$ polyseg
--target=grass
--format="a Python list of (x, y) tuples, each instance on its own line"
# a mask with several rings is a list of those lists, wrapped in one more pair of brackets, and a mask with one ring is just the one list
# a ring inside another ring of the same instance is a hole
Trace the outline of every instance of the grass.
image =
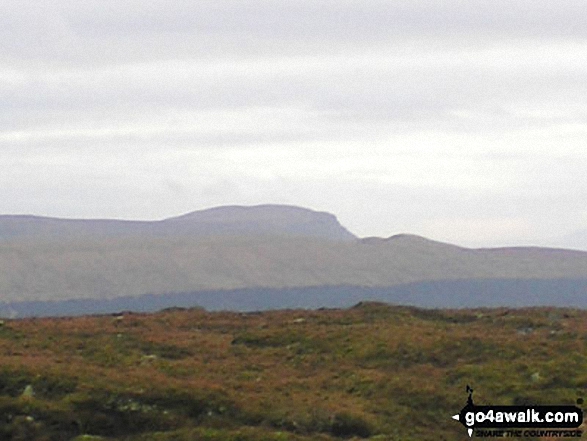
[(345, 310), (301, 311), (297, 310), (254, 313), (207, 312), (200, 309), (171, 310), (153, 314), (131, 314), (52, 319), (6, 320), (0, 327), (0, 439), (36, 441), (106, 440), (110, 441), (257, 440), (334, 440), (338, 439), (421, 440), (465, 439), (464, 428), (450, 418), (466, 403), (465, 385), (473, 385), (477, 404), (573, 404), (587, 393), (587, 312), (554, 308), (439, 311), (367, 303)]

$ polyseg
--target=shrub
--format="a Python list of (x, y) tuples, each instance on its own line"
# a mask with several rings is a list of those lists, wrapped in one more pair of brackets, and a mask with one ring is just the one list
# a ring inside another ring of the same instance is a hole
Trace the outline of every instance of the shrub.
[(331, 429), (332, 434), (338, 437), (349, 438), (354, 436), (358, 436), (364, 438), (371, 436), (372, 432), (369, 424), (363, 418), (347, 413), (337, 413), (334, 418)]

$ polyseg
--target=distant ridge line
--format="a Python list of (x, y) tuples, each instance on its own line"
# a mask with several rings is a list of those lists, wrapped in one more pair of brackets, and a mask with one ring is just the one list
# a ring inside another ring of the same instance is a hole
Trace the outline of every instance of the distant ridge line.
[(250, 312), (283, 309), (347, 308), (365, 301), (373, 301), (424, 308), (459, 309), (491, 308), (506, 307), (513, 308), (536, 307), (563, 307), (587, 309), (587, 278), (574, 279), (531, 279), (527, 280), (513, 279), (481, 279), (419, 282), (387, 287), (329, 286), (298, 288), (256, 288), (225, 290), (208, 290), (182, 293), (150, 294), (120, 297), (112, 299), (75, 299), (52, 301), (0, 302), (0, 317), (8, 318), (69, 316), (118, 313), (123, 311), (140, 312), (153, 312), (172, 307), (187, 308), (200, 307), (210, 311), (229, 311)]
[(29, 215), (0, 215), (0, 239), (8, 239), (22, 237), (64, 237), (97, 236), (101, 237), (144, 234), (159, 236), (175, 236), (186, 235), (190, 236), (239, 234), (303, 236), (324, 238), (334, 240), (355, 240), (356, 236), (343, 227), (332, 214), (289, 205), (266, 204), (253, 206), (242, 206), (238, 205), (213, 207), (159, 220), (148, 221), (142, 220), (92, 219), (74, 219)]
[[(334, 215), (293, 206), (261, 205), (252, 207), (240, 206), (217, 207), (159, 221), (65, 220), (46, 218), (0, 216), (0, 301), (52, 301), (83, 298), (98, 300), (170, 293), (262, 288), (276, 290), (289, 288), (304, 289), (319, 286), (395, 287), (407, 284), (463, 280), (573, 280), (587, 277), (587, 251), (526, 247), (483, 249), (466, 248), (409, 234), (400, 234), (385, 238), (357, 238), (339, 223)], [(575, 295), (586, 297), (586, 292)]]

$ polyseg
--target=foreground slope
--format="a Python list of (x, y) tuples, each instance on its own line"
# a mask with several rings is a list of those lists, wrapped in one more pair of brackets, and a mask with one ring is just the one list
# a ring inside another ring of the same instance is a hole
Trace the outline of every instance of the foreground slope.
[(150, 315), (129, 314), (110, 316), (5, 321), (0, 327), (0, 439), (61, 441), (98, 439), (114, 441), (269, 440), (331, 440), (343, 438), (389, 440), (448, 440), (467, 439), (463, 426), (450, 418), (465, 405), (467, 383), (475, 389), (476, 404), (572, 404), (587, 394), (587, 312), (567, 309), (501, 309), (437, 311), (363, 303), (347, 310), (299, 311), (276, 311), (259, 314), (211, 313), (199, 310), (173, 310)]

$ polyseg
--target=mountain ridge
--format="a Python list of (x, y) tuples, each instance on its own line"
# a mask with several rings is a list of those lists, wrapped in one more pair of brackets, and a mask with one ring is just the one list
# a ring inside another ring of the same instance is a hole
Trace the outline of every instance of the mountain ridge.
[(0, 215), (0, 238), (9, 239), (20, 237), (58, 236), (62, 237), (93, 236), (106, 237), (113, 236), (145, 234), (156, 236), (201, 235), (236, 235), (243, 234), (266, 235), (284, 235), (328, 238), (334, 240), (353, 240), (357, 238), (340, 224), (336, 217), (332, 214), (289, 205), (265, 204), (253, 206), (223, 206), (189, 212), (178, 216), (152, 221), (105, 219), (72, 219), (30, 215)]
[[(193, 212), (159, 221), (57, 220), (50, 218), (31, 230), (26, 230), (30, 217), (0, 217), (0, 274), (0, 302), (64, 300), (71, 299), (110, 299), (128, 296), (165, 295), (173, 293), (262, 288), (275, 289), (347, 286), (382, 288), (425, 282), (467, 280), (540, 280), (587, 279), (587, 252), (534, 247), (518, 247), (487, 249), (466, 248), (409, 234), (401, 234), (383, 238), (358, 238), (343, 227), (333, 215), (293, 206), (262, 205), (253, 207), (231, 206)], [(25, 226), (17, 222), (24, 219)]]

